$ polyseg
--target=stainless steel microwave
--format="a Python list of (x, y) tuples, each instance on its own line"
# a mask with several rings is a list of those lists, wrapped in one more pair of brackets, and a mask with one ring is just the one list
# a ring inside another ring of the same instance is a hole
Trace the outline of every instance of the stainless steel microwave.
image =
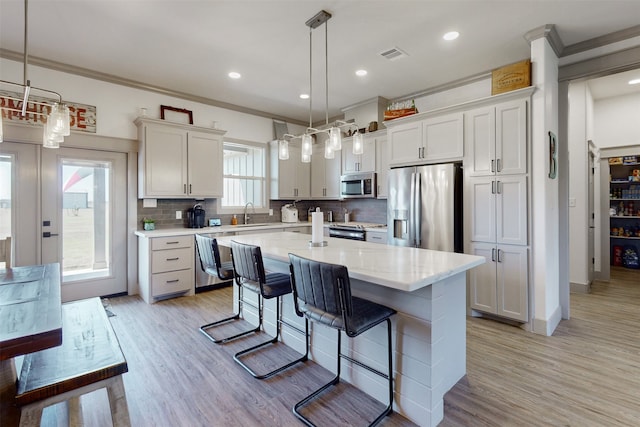
[(375, 198), (377, 185), (376, 180), (376, 172), (365, 172), (363, 173), (357, 173), (342, 175), (340, 179), (340, 198)]

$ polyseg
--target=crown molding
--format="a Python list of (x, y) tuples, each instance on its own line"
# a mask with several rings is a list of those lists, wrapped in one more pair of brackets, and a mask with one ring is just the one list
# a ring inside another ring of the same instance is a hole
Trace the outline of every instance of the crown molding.
[(561, 57), (563, 54), (565, 48), (563, 43), (558, 34), (556, 28), (554, 24), (547, 24), (529, 31), (523, 36), (530, 45), (532, 41), (542, 38), (544, 38), (547, 40), (554, 51), (557, 57)]
[[(261, 117), (280, 120), (290, 123), (305, 126), (309, 124), (299, 120), (274, 114), (233, 104), (166, 88), (128, 79), (110, 74), (92, 70), (38, 57), (29, 56), (29, 64), (57, 71), (89, 78), (105, 82), (160, 94), (225, 109), (239, 112)], [(2, 48), (0, 48), (0, 57), (18, 62), (23, 62), (24, 58), (23, 54)]]
[(611, 44), (632, 38), (640, 36), (640, 25), (639, 25), (594, 38), (565, 47), (562, 53), (562, 56), (568, 56)]

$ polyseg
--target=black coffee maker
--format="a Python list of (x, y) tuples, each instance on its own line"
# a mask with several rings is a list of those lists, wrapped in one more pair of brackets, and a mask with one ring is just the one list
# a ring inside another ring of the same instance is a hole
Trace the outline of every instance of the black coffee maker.
[(189, 208), (187, 212), (188, 228), (203, 228), (205, 223), (205, 211), (200, 204), (196, 204), (193, 208)]

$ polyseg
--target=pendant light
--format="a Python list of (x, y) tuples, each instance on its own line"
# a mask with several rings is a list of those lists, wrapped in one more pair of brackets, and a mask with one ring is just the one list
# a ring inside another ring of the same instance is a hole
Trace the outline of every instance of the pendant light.
[[(18, 113), (23, 117), (27, 115), (42, 116), (46, 117), (46, 122), (43, 132), (43, 146), (49, 148), (58, 148), (60, 143), (64, 141), (64, 136), (70, 136), (70, 116), (68, 106), (62, 102), (62, 97), (59, 93), (49, 90), (31, 86), (30, 80), (27, 79), (28, 55), (28, 0), (24, 0), (24, 43), (23, 66), (23, 84), (0, 80), (0, 84), (4, 84), (19, 87), (23, 90), (22, 98), (18, 98), (3, 94), (3, 98), (22, 103), (21, 108), (14, 108), (11, 106), (0, 106), (0, 110)], [(52, 106), (48, 103), (32, 100), (30, 102), (29, 97), (32, 90), (43, 92), (54, 95), (59, 99)], [(42, 107), (42, 112), (38, 111), (27, 111), (29, 103), (35, 104)], [(3, 135), (1, 111), (0, 112), (0, 142), (3, 142)], [(50, 110), (49, 114), (46, 110)]]
[(279, 160), (285, 160), (289, 159), (289, 151), (288, 142), (287, 140), (283, 138), (283, 139), (278, 141), (278, 156)]
[(335, 157), (335, 152), (332, 147), (329, 139), (328, 138), (325, 142), (324, 155), (325, 159), (334, 159)]
[(359, 155), (363, 154), (364, 148), (364, 135), (358, 131), (356, 129), (356, 132), (353, 137), (353, 146), (352, 151), (354, 155)]

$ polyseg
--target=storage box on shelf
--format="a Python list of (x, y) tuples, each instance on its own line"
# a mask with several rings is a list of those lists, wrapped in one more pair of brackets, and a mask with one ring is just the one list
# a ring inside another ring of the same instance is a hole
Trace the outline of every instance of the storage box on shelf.
[(610, 194), (609, 198), (610, 216), (610, 237), (611, 265), (632, 268), (640, 268), (638, 260), (640, 255), (640, 163), (638, 163), (638, 156), (623, 156), (609, 159), (610, 178)]

